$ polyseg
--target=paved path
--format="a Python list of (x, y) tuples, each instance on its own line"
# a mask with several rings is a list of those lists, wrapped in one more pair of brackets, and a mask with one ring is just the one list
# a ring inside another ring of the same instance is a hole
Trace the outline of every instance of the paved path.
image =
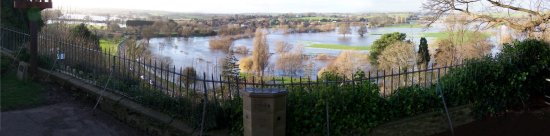
[(96, 110), (95, 116), (91, 111), (91, 107), (78, 103), (73, 103), (66, 102), (30, 109), (15, 111), (1, 112), (1, 122), (0, 135), (5, 136), (55, 136), (117, 136), (121, 135), (126, 136), (130, 136), (143, 135), (143, 133), (127, 126), (102, 111)]

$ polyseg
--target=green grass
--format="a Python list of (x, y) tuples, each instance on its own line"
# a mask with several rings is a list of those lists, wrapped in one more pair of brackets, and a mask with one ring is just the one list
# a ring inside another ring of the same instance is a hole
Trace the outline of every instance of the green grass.
[[(450, 32), (444, 31), (440, 32), (432, 32), (424, 33), (423, 32), (422, 37), (431, 37), (439, 39), (444, 39), (449, 38), (450, 34)], [(465, 38), (472, 37), (475, 32), (473, 31), (466, 31), (464, 38), (465, 36)], [(483, 37), (486, 38), (490, 37), (490, 34), (488, 33), (481, 32)], [(468, 41), (468, 39), (465, 40)]]
[(352, 46), (336, 44), (321, 44), (313, 43), (315, 44), (311, 44), (308, 46), (306, 47), (317, 48), (327, 49), (344, 50), (370, 50), (370, 46)]
[(4, 111), (9, 110), (18, 109), (36, 106), (43, 103), (44, 99), (40, 96), (43, 91), (43, 87), (36, 83), (28, 81), (19, 81), (16, 76), (15, 72), (9, 71), (2, 75), (1, 80), (1, 89), (0, 93), (1, 103), (0, 111)]
[(117, 55), (116, 54), (118, 50), (118, 43), (120, 43), (116, 40), (111, 40), (101, 39), (100, 42), (100, 46), (102, 50), (102, 51), (106, 52), (110, 51), (109, 53), (113, 55)]

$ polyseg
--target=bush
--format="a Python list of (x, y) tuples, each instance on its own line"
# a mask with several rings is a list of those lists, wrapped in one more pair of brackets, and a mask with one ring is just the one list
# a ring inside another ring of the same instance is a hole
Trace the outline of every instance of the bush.
[[(393, 120), (416, 115), (427, 112), (436, 111), (442, 108), (441, 100), (437, 95), (434, 87), (424, 88), (417, 86), (407, 87), (398, 89), (395, 94), (390, 95), (387, 99), (382, 97), (377, 84), (367, 81), (359, 81), (352, 83), (341, 83), (323, 82), (326, 81), (340, 81), (344, 80), (343, 76), (332, 72), (323, 72), (321, 78), (323, 83), (315, 86), (296, 86), (288, 88), (289, 92), (287, 99), (287, 132), (291, 135), (322, 135), (326, 133), (327, 109), (329, 113), (330, 129), (331, 134), (340, 135), (368, 134), (370, 130), (380, 124)], [(364, 72), (359, 71), (355, 73), (355, 79), (359, 79), (364, 76)]]
[(249, 50), (246, 46), (242, 45), (244, 46), (239, 46), (235, 47), (235, 53), (239, 54), (246, 55), (248, 54)]
[(395, 119), (414, 116), (422, 113), (429, 112), (433, 112), (443, 107), (441, 99), (438, 96), (434, 87), (427, 88), (423, 88), (419, 86), (412, 86), (410, 87), (399, 88), (396, 93), (391, 95), (388, 100), (388, 106), (390, 118)]
[(220, 50), (225, 52), (229, 52), (232, 45), (233, 41), (231, 38), (223, 37), (221, 38), (213, 38), (209, 40), (209, 45), (210, 49), (216, 50)]
[(550, 51), (547, 45), (543, 42), (535, 40), (526, 40), (521, 42), (516, 41), (513, 45), (507, 44), (499, 55), (495, 58), (485, 57), (485, 58), (469, 60), (463, 67), (451, 70), (452, 71), (440, 80), (446, 99), (450, 105), (458, 105), (472, 103), (474, 107), (474, 111), (477, 117), (494, 116), (511, 109), (523, 108), (529, 99), (538, 96), (548, 90), (549, 86), (545, 81), (544, 77), (549, 75)]
[(389, 119), (384, 116), (383, 110), (385, 112), (384, 103), (384, 99), (378, 94), (379, 90), (375, 84), (367, 82), (363, 82), (355, 85), (348, 84), (342, 85), (330, 83), (325, 85), (296, 87), (289, 88), (289, 94), (287, 98), (287, 134), (292, 135), (321, 135), (326, 133), (326, 125), (327, 119), (326, 114), (328, 107), (330, 126), (330, 132), (336, 135), (359, 134), (365, 134), (373, 127)]
[(0, 56), (1, 57), (0, 60), (0, 73), (4, 74), (4, 73), (10, 69), (10, 66), (12, 63), (11, 59), (8, 58), (4, 56)]

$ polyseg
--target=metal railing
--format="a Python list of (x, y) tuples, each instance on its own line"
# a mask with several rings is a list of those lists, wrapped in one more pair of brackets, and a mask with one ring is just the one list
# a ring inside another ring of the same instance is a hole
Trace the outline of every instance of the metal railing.
[[(330, 84), (337, 85), (341, 84), (358, 85), (365, 82), (377, 83), (383, 97), (389, 96), (394, 93), (398, 88), (410, 86), (420, 86), (427, 87), (434, 86), (441, 76), (447, 73), (450, 69), (459, 67), (461, 63), (453, 64), (443, 67), (429, 67), (425, 69), (414, 68), (406, 69), (397, 69), (373, 71), (368, 71), (361, 75), (352, 75), (353, 79), (344, 77), (340, 80), (332, 81), (317, 78), (313, 79), (309, 77), (262, 77), (235, 75), (227, 76), (203, 73), (193, 73), (183, 68), (165, 64), (160, 60), (137, 58), (132, 59), (120, 53), (112, 54), (110, 50), (101, 50), (96, 43), (80, 42), (76, 40), (68, 40), (64, 37), (40, 34), (38, 43), (39, 63), (41, 67), (69, 75), (90, 84), (102, 87), (106, 84), (107, 90), (121, 95), (157, 110), (178, 116), (198, 126), (216, 127), (220, 122), (216, 123), (216, 118), (223, 118), (224, 111), (219, 106), (228, 101), (239, 100), (240, 92), (247, 88), (278, 88), (307, 87)], [(16, 54), (20, 54), (22, 49), (29, 43), (29, 34), (11, 28), (1, 27), (2, 35), (1, 48)], [(207, 117), (201, 116), (204, 111), (200, 105), (209, 105)], [(205, 124), (200, 122), (207, 119)]]

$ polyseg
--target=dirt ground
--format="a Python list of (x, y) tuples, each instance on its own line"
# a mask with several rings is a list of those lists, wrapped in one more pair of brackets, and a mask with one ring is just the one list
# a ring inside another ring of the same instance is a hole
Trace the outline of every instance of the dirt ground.
[(125, 135), (138, 136), (145, 134), (141, 131), (131, 127), (123, 123), (106, 113), (98, 109), (92, 110), (94, 103), (89, 101), (84, 101), (67, 90), (48, 84), (44, 84), (46, 88), (42, 95), (45, 100), (40, 106), (28, 109), (21, 109), (3, 112), (0, 113), (0, 135), (5, 136), (23, 136), (27, 135), (38, 136), (44, 135), (63, 136), (71, 136), (75, 135), (84, 136), (127, 136)]
[[(475, 121), (471, 123), (458, 127), (454, 129), (455, 136), (550, 136), (550, 107), (546, 107), (524, 112), (515, 112), (509, 113), (501, 117)], [(449, 130), (448, 132), (442, 133), (434, 136), (450, 136), (452, 135)]]

